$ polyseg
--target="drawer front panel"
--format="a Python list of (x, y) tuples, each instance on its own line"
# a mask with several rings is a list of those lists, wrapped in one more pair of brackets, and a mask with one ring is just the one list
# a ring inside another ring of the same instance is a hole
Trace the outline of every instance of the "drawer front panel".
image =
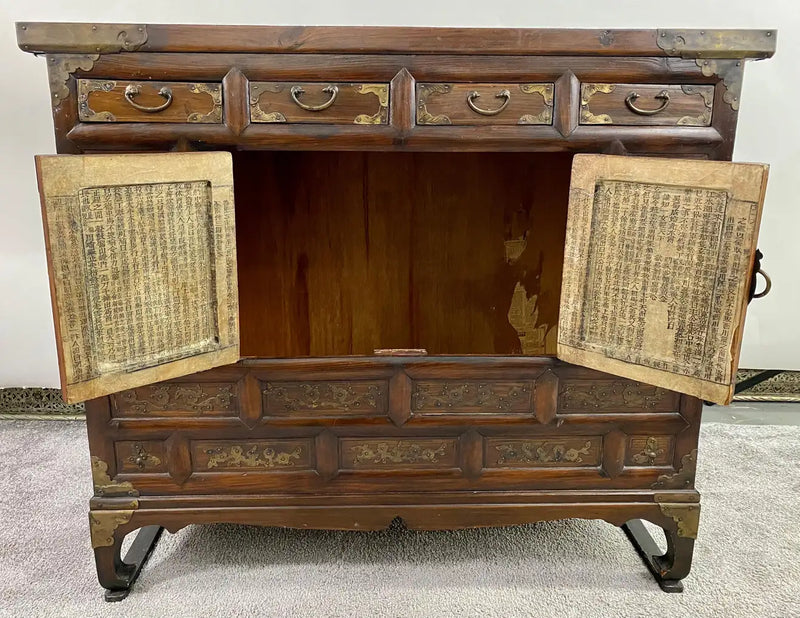
[(552, 125), (554, 87), (553, 83), (513, 83), (509, 84), (483, 83), (419, 83), (416, 89), (416, 117), (418, 125)]
[(266, 382), (261, 384), (264, 415), (274, 417), (292, 417), (315, 418), (353, 416), (385, 416), (388, 408), (388, 381), (373, 380), (367, 381), (352, 380), (348, 381), (336, 381)]
[(542, 439), (524, 439), (490, 438), (485, 440), (484, 464), (486, 468), (526, 468), (549, 467), (598, 467), (602, 459), (602, 436), (571, 436), (567, 437)]
[(313, 465), (313, 442), (308, 439), (282, 439), (280, 440), (248, 440), (244, 441), (228, 440), (199, 440), (191, 442), (191, 451), (193, 470), (197, 472), (222, 472), (234, 470), (251, 471), (295, 470), (310, 469)]
[(163, 441), (120, 441), (115, 443), (117, 466), (118, 471), (124, 473), (164, 473), (168, 471), (168, 460)]
[(673, 459), (674, 440), (672, 436), (631, 436), (626, 452), (626, 465), (631, 466), (661, 466), (668, 465)]
[(221, 123), (223, 118), (222, 87), (220, 83), (205, 83), (104, 80), (78, 79), (79, 120), (83, 122), (131, 122), (162, 123)]
[(389, 85), (377, 83), (330, 83), (308, 82), (250, 82), (250, 120), (255, 123), (307, 123), (330, 124), (388, 124), (389, 112)]
[(340, 469), (370, 470), (437, 469), (457, 469), (457, 440), (453, 438), (431, 439), (364, 439), (342, 438), (340, 442)]
[(412, 398), (411, 407), (413, 415), (447, 414), (460, 412), (478, 414), (505, 413), (517, 413), (530, 414), (532, 410), (532, 401), (533, 381), (496, 381), (484, 380), (466, 381), (444, 380), (414, 380), (412, 388)]
[(168, 382), (150, 386), (146, 386), (121, 392), (111, 396), (112, 415), (116, 417), (206, 417), (219, 416), (230, 417), (239, 415), (239, 384), (231, 382), (199, 382), (195, 383)]
[(607, 84), (601, 83), (582, 83), (581, 90), (580, 124), (589, 125), (605, 124), (609, 125), (684, 126), (709, 126), (711, 121), (714, 93), (714, 86), (708, 85)]
[(619, 379), (567, 379), (561, 381), (558, 398), (558, 414), (567, 414), (578, 413), (583, 414), (621, 412), (676, 412), (679, 408), (680, 395), (675, 392), (629, 380)]

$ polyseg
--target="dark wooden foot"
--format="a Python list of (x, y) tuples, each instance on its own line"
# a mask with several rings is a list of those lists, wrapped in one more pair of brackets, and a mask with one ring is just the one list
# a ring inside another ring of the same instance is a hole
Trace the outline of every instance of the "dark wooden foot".
[(109, 602), (120, 601), (127, 597), (141, 570), (155, 546), (163, 530), (162, 526), (153, 526), (142, 527), (122, 560), (121, 555), (122, 536), (118, 538), (114, 537), (113, 545), (94, 548), (99, 582), (106, 590), (104, 599)]
[(683, 585), (680, 580), (689, 574), (693, 553), (694, 539), (679, 536), (676, 530), (664, 529), (667, 542), (667, 551), (663, 554), (641, 520), (635, 519), (627, 522), (622, 527), (629, 539), (663, 591), (676, 593), (683, 592)]

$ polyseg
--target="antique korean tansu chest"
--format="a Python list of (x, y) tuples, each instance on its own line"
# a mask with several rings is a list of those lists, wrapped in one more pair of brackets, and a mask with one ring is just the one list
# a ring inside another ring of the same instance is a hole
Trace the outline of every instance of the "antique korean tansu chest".
[[(772, 55), (775, 31), (653, 30), (552, 30), (192, 26), (20, 23), (17, 32), (21, 49), (47, 56), (58, 155), (36, 157), (63, 390), (67, 401), (86, 401), (94, 490), (88, 517), (99, 578), (110, 600), (124, 598), (163, 528), (220, 522), (330, 529), (380, 529), (399, 517), (410, 528), (435, 529), (504, 525), (573, 517), (602, 519), (624, 528), (664, 590), (676, 591), (689, 571), (701, 510), (694, 481), (702, 400), (727, 403), (731, 397), (745, 314), (758, 267), (756, 244), (767, 174), (766, 165), (730, 163), (745, 60)], [(663, 527), (669, 548), (660, 553), (640, 520)], [(124, 536), (140, 529), (124, 561), (119, 554)]]

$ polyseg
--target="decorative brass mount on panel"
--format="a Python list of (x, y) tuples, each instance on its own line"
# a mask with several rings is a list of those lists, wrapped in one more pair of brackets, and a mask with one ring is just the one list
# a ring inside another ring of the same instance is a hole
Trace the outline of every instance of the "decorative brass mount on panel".
[(388, 119), (389, 88), (388, 84), (360, 84), (354, 87), (359, 94), (373, 94), (378, 97), (379, 109), (374, 115), (364, 114), (360, 114), (355, 117), (354, 124), (381, 124)]
[(653, 489), (684, 489), (691, 486), (695, 477), (696, 467), (697, 449), (694, 449), (689, 453), (681, 458), (681, 468), (674, 474), (667, 474), (659, 476), (657, 480), (652, 486)]
[(611, 124), (613, 121), (611, 116), (607, 114), (601, 114), (595, 115), (588, 109), (589, 102), (593, 95), (599, 92), (607, 94), (612, 93), (616, 87), (614, 84), (592, 83), (581, 85), (580, 118), (580, 122), (586, 124)]
[(427, 101), (430, 96), (438, 94), (448, 94), (451, 90), (450, 84), (419, 84), (419, 93), (417, 107), (417, 123), (427, 125), (449, 125), (453, 123), (448, 116), (443, 114), (439, 115), (433, 115), (427, 109)]
[(645, 445), (640, 452), (633, 455), (633, 462), (639, 465), (653, 465), (656, 459), (664, 453), (664, 449), (660, 448), (659, 447), (657, 438), (651, 436), (646, 439)]
[(294, 460), (300, 459), (302, 452), (302, 447), (298, 447), (291, 451), (277, 451), (272, 448), (266, 448), (262, 450), (255, 446), (246, 450), (241, 446), (237, 445), (227, 448), (222, 447), (206, 450), (209, 457), (207, 468), (228, 467), (269, 468), (282, 467), (289, 467), (294, 465)]
[(132, 496), (137, 497), (139, 493), (130, 482), (120, 482), (112, 480), (108, 474), (108, 464), (97, 456), (92, 456), (92, 475), (95, 494), (102, 497)]
[(699, 116), (684, 116), (677, 120), (677, 124), (684, 126), (709, 126), (712, 112), (713, 98), (713, 91), (709, 91), (689, 85), (682, 85), (681, 90), (688, 95), (698, 95), (703, 99), (704, 105), (704, 110)]

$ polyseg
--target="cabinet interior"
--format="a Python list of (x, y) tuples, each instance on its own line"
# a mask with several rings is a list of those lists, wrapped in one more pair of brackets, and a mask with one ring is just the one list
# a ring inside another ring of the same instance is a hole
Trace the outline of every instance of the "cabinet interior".
[(234, 153), (241, 343), (242, 356), (279, 357), (371, 355), (377, 348), (422, 348), (436, 355), (497, 354), (554, 355), (572, 154), (558, 153), (519, 153), (304, 152), (243, 151)]

